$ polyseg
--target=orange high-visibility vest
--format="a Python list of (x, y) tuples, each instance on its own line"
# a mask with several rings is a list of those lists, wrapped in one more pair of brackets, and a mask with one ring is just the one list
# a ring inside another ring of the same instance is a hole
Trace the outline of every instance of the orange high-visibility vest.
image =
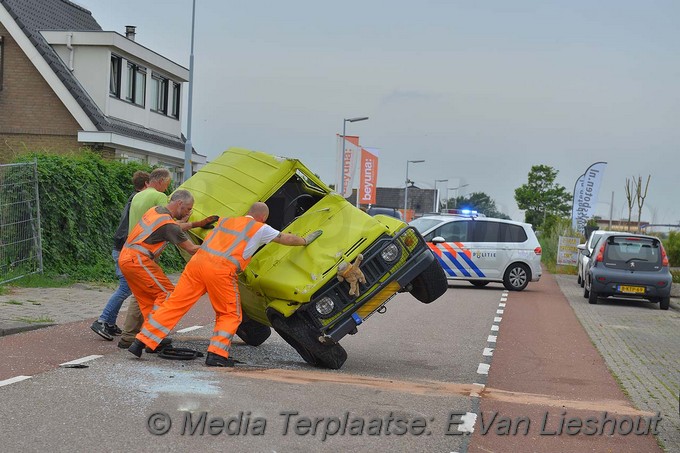
[(243, 257), (244, 252), (248, 242), (264, 224), (249, 217), (237, 217), (233, 218), (222, 218), (214, 229), (206, 238), (197, 254), (206, 253), (233, 265), (238, 273), (246, 267), (250, 260)]
[(160, 214), (156, 211), (156, 207), (152, 207), (145, 213), (137, 224), (130, 233), (124, 247), (139, 251), (153, 260), (162, 253), (162, 251), (166, 245), (167, 241), (156, 243), (158, 244), (149, 244), (144, 242), (155, 230), (167, 224), (175, 223), (173, 219), (169, 214), (165, 213)]

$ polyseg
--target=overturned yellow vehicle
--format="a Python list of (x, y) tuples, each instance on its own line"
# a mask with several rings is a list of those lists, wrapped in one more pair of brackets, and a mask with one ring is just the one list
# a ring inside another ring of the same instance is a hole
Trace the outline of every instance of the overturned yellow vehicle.
[[(267, 223), (278, 230), (303, 236), (319, 228), (324, 233), (307, 247), (288, 247), (271, 242), (257, 251), (248, 266), (238, 277), (244, 318), (237, 335), (248, 344), (258, 346), (270, 336), (270, 326), (309, 363), (319, 367), (339, 369), (347, 359), (347, 353), (338, 342), (346, 335), (355, 334), (368, 317), (379, 310), (398, 292), (408, 291), (422, 303), (431, 303), (447, 290), (446, 277), (440, 265), (418, 232), (399, 219), (381, 215), (371, 217), (334, 192), (298, 160), (273, 156), (265, 153), (236, 148), (230, 148), (179, 187), (190, 191), (195, 198), (192, 220), (215, 214), (224, 217), (245, 215), (253, 202), (262, 201), (268, 205), (270, 213)], [(359, 284), (359, 294), (350, 295), (350, 284), (337, 278), (339, 268), (353, 262), (362, 254), (360, 268), (367, 282)], [(193, 239), (200, 243), (210, 230), (192, 230)]]

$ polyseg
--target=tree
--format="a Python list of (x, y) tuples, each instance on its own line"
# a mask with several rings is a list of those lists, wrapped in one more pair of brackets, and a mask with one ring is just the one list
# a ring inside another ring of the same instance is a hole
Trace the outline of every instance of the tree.
[(490, 196), (483, 192), (475, 192), (468, 196), (469, 197), (460, 196), (453, 199), (449, 206), (453, 206), (460, 209), (467, 209), (474, 210), (489, 217), (505, 219), (511, 219), (508, 215), (497, 210), (496, 203)]
[(637, 197), (638, 213), (638, 232), (641, 232), (641, 214), (645, 199), (647, 196), (648, 186), (652, 175), (648, 175), (648, 179), (644, 188), (644, 194), (642, 187), (642, 180), (641, 176), (638, 176), (638, 181), (636, 185), (637, 187), (636, 193)]
[(636, 181), (626, 178), (625, 189), (626, 197), (628, 208), (628, 214), (627, 231), (630, 231), (632, 210), (634, 202), (634, 193), (637, 189)]
[(570, 204), (571, 196), (564, 187), (555, 183), (555, 181), (558, 171), (551, 167), (546, 165), (533, 165), (528, 175), (528, 182), (515, 190), (515, 199), (519, 208), (525, 210), (525, 222), (530, 223), (536, 228), (540, 227), (545, 223), (547, 216), (554, 216), (563, 217), (568, 215), (571, 209)]

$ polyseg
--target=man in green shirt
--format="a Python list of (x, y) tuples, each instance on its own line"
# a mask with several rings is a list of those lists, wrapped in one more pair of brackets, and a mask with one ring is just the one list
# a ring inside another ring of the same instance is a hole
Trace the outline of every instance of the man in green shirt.
[[(129, 231), (132, 231), (146, 211), (155, 206), (164, 206), (169, 203), (168, 196), (164, 193), (168, 188), (172, 180), (170, 172), (165, 168), (157, 168), (150, 173), (148, 187), (134, 196), (130, 205), (129, 222)], [(143, 316), (139, 308), (138, 302), (134, 296), (130, 300), (126, 317), (118, 347), (126, 349), (130, 346), (139, 332), (144, 321)], [(204, 227), (218, 220), (218, 216), (212, 216), (201, 221), (192, 223), (186, 221), (188, 219), (181, 219), (178, 223), (181, 229), (185, 231), (195, 227)]]

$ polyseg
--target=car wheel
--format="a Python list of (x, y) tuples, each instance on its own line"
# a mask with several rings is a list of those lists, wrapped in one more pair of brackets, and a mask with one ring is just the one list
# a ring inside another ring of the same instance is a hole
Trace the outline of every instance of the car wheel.
[(668, 310), (670, 305), (670, 297), (661, 297), (659, 301), (659, 306), (661, 310)]
[(236, 333), (247, 345), (254, 346), (258, 346), (268, 339), (271, 334), (271, 328), (254, 320), (248, 319), (245, 315)]
[(577, 283), (582, 287), (583, 287), (583, 280), (580, 273), (579, 271), (577, 279)]
[(295, 313), (287, 318), (284, 317), (277, 312), (268, 311), (268, 316), (275, 331), (291, 346), (296, 350), (305, 361), (311, 365), (322, 368), (337, 369), (341, 368), (347, 358), (347, 354), (343, 347), (338, 344), (327, 344), (321, 343), (318, 339), (318, 333), (308, 325), (306, 321), (301, 317), (299, 313)]
[(585, 284), (585, 280), (583, 286), (584, 289), (583, 294), (584, 299), (585, 298), (588, 298), (589, 296), (590, 291), (589, 290)]
[(521, 291), (527, 286), (530, 278), (529, 270), (526, 265), (519, 263), (513, 263), (506, 271), (504, 275), (503, 284), (507, 290), (516, 291)]
[(592, 289), (591, 289), (588, 296), (588, 300), (589, 304), (597, 304), (598, 298), (598, 296), (596, 292), (592, 291)]
[(470, 282), (473, 286), (478, 287), (483, 287), (488, 285), (490, 283), (486, 281), (475, 280), (471, 280)]
[(442, 267), (436, 258), (432, 263), (411, 282), (412, 289), (410, 290), (410, 294), (423, 303), (428, 304), (434, 301), (446, 292), (448, 288), (448, 284), (446, 276)]

